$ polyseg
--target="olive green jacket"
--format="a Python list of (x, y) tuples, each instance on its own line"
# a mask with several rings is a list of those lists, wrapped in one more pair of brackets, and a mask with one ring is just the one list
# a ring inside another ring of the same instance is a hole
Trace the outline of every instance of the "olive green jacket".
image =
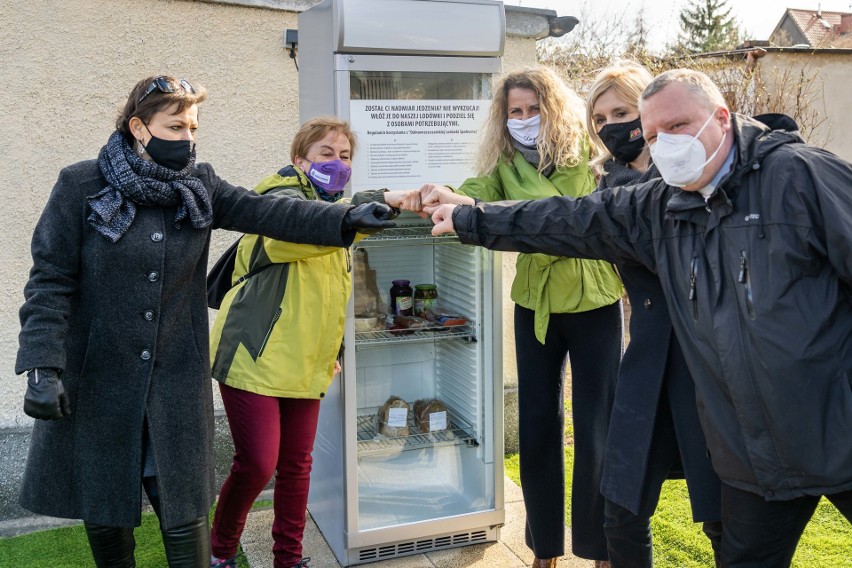
[[(234, 388), (268, 396), (291, 398), (323, 398), (333, 378), (335, 362), (340, 350), (344, 328), (345, 312), (351, 289), (351, 265), (349, 249), (337, 247), (308, 245), (275, 240), (247, 234), (241, 239), (234, 268), (233, 282), (254, 268), (267, 264), (275, 264), (234, 287), (226, 294), (211, 331), (211, 345), (213, 378)], [(255, 189), (260, 194), (276, 192), (283, 199), (319, 199), (314, 188), (302, 172), (295, 167), (286, 167), (276, 174), (263, 179)], [(379, 196), (359, 194), (356, 201), (384, 200)]]
[[(621, 298), (623, 291), (621, 282), (612, 265), (604, 261), (574, 259), (535, 253), (537, 254), (519, 254), (516, 267), (517, 271), (511, 290), (511, 300), (522, 306), (535, 311), (535, 333), (538, 340), (544, 343), (551, 313), (565, 313), (584, 312), (612, 304)], [(557, 196), (579, 197), (591, 193), (596, 187), (594, 177), (588, 165), (588, 150), (585, 149), (580, 163), (574, 167), (555, 169), (548, 177), (544, 177), (517, 151), (511, 161), (503, 161), (488, 175), (467, 179), (455, 192), (486, 201), (511, 200), (526, 200)]]

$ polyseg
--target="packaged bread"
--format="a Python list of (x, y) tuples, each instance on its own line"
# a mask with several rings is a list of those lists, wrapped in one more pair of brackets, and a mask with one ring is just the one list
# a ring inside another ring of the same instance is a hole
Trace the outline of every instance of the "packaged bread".
[(379, 409), (377, 414), (378, 432), (383, 435), (391, 437), (408, 436), (410, 432), (408, 425), (408, 413), (410, 409), (409, 404), (402, 399), (396, 396), (391, 396)]
[(426, 433), (446, 430), (449, 426), (447, 407), (437, 398), (417, 400), (414, 404), (413, 411), (414, 424), (418, 432), (422, 433)]

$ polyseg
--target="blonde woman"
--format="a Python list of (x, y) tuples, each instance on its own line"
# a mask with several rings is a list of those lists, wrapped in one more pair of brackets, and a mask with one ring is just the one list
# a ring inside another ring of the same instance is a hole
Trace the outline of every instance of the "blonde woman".
[[(567, 362), (571, 364), (575, 462), (572, 485), (572, 546), (574, 555), (599, 561), (605, 567), (607, 557), (606, 540), (603, 529), (603, 499), (599, 491), (608, 426), (622, 344), (621, 283), (610, 263), (535, 254), (520, 254), (511, 294), (515, 307), (515, 335), (519, 390), (520, 475), (527, 516), (526, 541), (535, 554), (535, 567), (552, 567), (564, 552), (564, 511), (565, 505), (563, 435), (564, 429), (563, 388)], [(428, 210), (436, 203), (537, 199), (556, 196), (580, 197), (595, 190), (595, 179), (589, 167), (589, 143), (583, 123), (584, 104), (554, 73), (543, 67), (510, 73), (497, 82), (478, 157), (479, 177), (471, 178), (455, 189), (427, 183), (416, 196)], [(406, 203), (403, 207), (416, 207), (418, 203)]]
[[(672, 325), (659, 278), (645, 266), (620, 261), (617, 265), (632, 306), (629, 328), (631, 340), (621, 362), (608, 438), (601, 491), (605, 498), (605, 530), (608, 540), (609, 555), (613, 568), (653, 568), (653, 557), (650, 519), (656, 508), (665, 478), (687, 478), (693, 520), (701, 522), (715, 553), (719, 552), (721, 537), (721, 485), (707, 454), (705, 438), (698, 419), (694, 385)], [(660, 177), (650, 158), (643, 136), (638, 107), (638, 98), (654, 77), (643, 67), (631, 61), (619, 61), (599, 72), (587, 95), (587, 122), (592, 142), (600, 151), (592, 163), (601, 173), (599, 189), (635, 184)]]

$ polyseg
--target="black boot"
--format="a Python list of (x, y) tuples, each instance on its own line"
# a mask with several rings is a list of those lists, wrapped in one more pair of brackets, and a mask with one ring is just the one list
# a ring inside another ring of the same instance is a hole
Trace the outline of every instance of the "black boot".
[(132, 528), (114, 527), (84, 523), (85, 529), (96, 566), (100, 568), (136, 568), (134, 555), (135, 541)]
[(166, 530), (160, 529), (166, 553), (169, 568), (209, 568), (210, 558), (210, 533), (207, 514), (184, 525)]

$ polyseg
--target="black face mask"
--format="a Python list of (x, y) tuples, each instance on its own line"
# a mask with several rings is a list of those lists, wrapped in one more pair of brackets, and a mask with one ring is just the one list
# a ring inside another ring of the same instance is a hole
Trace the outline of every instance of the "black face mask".
[(638, 118), (630, 122), (606, 124), (598, 133), (603, 143), (613, 156), (627, 163), (634, 161), (641, 153), (645, 145), (640, 118)]
[[(160, 139), (151, 134), (151, 138), (147, 145), (142, 146), (151, 157), (153, 161), (162, 166), (178, 171), (182, 170), (187, 167), (194, 156), (195, 152), (195, 145), (192, 141), (186, 140), (178, 140), (172, 141)], [(146, 129), (150, 133), (146, 124)]]

